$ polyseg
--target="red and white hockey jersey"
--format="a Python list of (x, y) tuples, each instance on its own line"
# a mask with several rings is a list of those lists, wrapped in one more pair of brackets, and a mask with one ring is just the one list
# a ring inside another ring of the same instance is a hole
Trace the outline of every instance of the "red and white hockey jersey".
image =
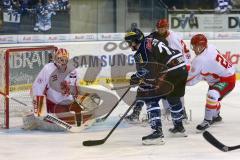
[(213, 45), (208, 45), (208, 46), (201, 54), (196, 56), (193, 60), (191, 64), (191, 69), (189, 73), (188, 78), (187, 85), (193, 85), (199, 82), (199, 81), (203, 80), (207, 81), (210, 86), (217, 82), (228, 82), (235, 81), (235, 70), (231, 63), (222, 56)]
[(63, 92), (61, 89), (61, 82), (65, 81), (69, 86), (75, 86), (76, 92), (77, 94), (77, 86), (76, 88), (79, 79), (79, 75), (76, 68), (75, 70), (68, 72), (67, 70), (66, 73), (62, 73), (59, 71), (54, 63), (50, 63), (45, 65), (36, 78), (33, 84), (32, 89), (32, 95), (35, 96), (41, 96), (46, 95), (46, 98), (52, 102), (56, 104), (61, 104), (60, 102), (74, 101), (73, 100), (73, 96), (68, 94), (63, 94)]

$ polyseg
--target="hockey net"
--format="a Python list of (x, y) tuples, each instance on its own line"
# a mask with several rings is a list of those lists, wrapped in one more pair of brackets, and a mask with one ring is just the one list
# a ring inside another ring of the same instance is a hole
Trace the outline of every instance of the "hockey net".
[[(23, 114), (32, 110), (32, 99), (30, 95), (30, 90), (31, 86), (37, 75), (45, 64), (51, 60), (52, 54), (56, 48), (55, 46), (37, 46), (35, 47), (18, 47), (4, 48), (0, 48), (0, 124), (1, 128), (8, 128), (14, 126), (19, 126), (22, 122), (21, 118)], [(15, 102), (17, 100), (23, 103)]]

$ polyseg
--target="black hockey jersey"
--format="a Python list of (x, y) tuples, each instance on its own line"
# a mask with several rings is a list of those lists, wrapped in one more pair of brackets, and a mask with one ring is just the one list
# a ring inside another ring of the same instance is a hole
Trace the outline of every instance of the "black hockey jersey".
[(185, 86), (188, 73), (187, 72), (186, 66), (183, 55), (178, 51), (172, 49), (168, 47), (162, 42), (156, 39), (149, 38), (145, 38), (140, 45), (138, 51), (134, 54), (134, 58), (136, 63), (136, 70), (137, 68), (136, 76), (143, 80), (143, 83), (139, 87), (140, 91), (138, 93), (138, 97), (156, 97), (161, 96), (170, 90), (171, 90), (170, 83), (174, 88), (168, 96), (183, 96), (185, 93)]
[(141, 78), (145, 79), (146, 78), (156, 78), (162, 74), (176, 69), (185, 66), (185, 64), (183, 56), (179, 51), (175, 50), (172, 49), (166, 46), (166, 44), (156, 39), (149, 38), (145, 38), (143, 42), (141, 43), (139, 48), (137, 52), (135, 53), (134, 58), (136, 63), (137, 71), (136, 75)]
[(162, 36), (156, 31), (155, 31), (151, 33), (146, 37), (149, 38), (156, 39), (164, 43), (168, 46), (168, 41), (166, 40), (167, 39)]

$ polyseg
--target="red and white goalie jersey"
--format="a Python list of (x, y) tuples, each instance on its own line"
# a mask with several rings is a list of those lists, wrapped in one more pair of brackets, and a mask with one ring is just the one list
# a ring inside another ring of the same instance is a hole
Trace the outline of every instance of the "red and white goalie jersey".
[(217, 82), (234, 82), (235, 80), (235, 70), (231, 63), (222, 56), (213, 45), (208, 45), (208, 47), (199, 55), (194, 58), (191, 64), (191, 69), (189, 73), (188, 78), (187, 85), (193, 85), (197, 83), (202, 80), (205, 80), (210, 86)]
[(57, 69), (57, 67), (54, 63), (50, 63), (45, 65), (36, 78), (33, 84), (32, 89), (32, 93), (33, 97), (41, 96), (45, 95), (47, 100), (47, 108), (51, 110), (48, 105), (49, 104), (67, 105), (73, 102), (74, 100), (72, 94), (73, 91), (75, 96), (78, 94), (78, 90), (77, 85), (79, 79), (79, 75), (76, 68), (73, 71), (69, 72), (68, 69), (64, 72), (60, 71), (62, 70)]

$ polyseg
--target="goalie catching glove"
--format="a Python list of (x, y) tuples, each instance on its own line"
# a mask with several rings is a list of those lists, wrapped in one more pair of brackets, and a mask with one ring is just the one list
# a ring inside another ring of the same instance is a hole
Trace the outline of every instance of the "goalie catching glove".
[(93, 110), (99, 106), (101, 101), (101, 99), (97, 94), (93, 93), (87, 93), (83, 95), (78, 95), (76, 99), (75, 99), (78, 104), (80, 105), (83, 110), (83, 111), (88, 112), (92, 111)]

